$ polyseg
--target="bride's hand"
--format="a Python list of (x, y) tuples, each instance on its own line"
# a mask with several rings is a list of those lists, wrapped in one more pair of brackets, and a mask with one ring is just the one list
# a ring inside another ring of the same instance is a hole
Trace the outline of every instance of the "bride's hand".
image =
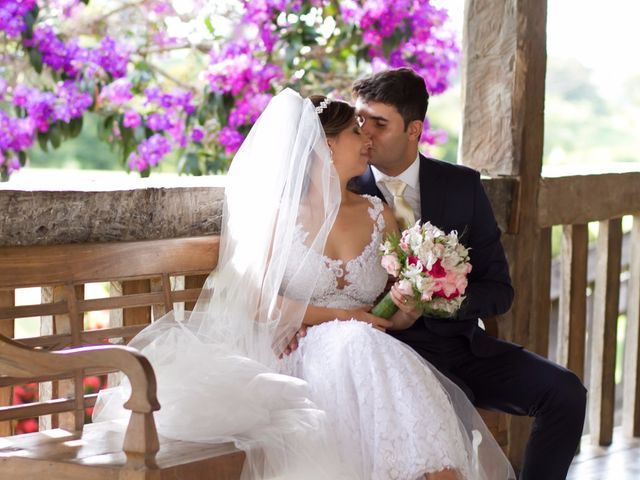
[(306, 336), (308, 326), (302, 325), (300, 328), (290, 341), (284, 351), (280, 354), (278, 358), (281, 359), (285, 356), (290, 354), (298, 348), (298, 339), (302, 337)]
[(421, 311), (417, 309), (415, 299), (411, 296), (406, 295), (402, 293), (398, 287), (397, 281), (391, 288), (390, 293), (391, 298), (395, 305), (404, 313), (406, 317), (410, 319), (415, 320), (421, 316)]
[(370, 323), (375, 328), (382, 331), (386, 331), (386, 329), (392, 327), (394, 323), (389, 320), (373, 315), (368, 311), (373, 307), (370, 305), (366, 305), (356, 309), (349, 309), (345, 310), (344, 320), (348, 320), (352, 319), (363, 322)]

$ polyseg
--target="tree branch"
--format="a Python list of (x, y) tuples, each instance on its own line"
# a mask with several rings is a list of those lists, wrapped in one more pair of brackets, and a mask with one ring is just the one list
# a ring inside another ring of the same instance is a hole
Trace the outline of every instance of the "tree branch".
[(157, 73), (163, 76), (185, 90), (188, 90), (197, 93), (197, 89), (193, 86), (191, 86), (183, 82), (176, 78), (160, 67), (156, 65), (148, 63), (149, 68), (150, 68)]

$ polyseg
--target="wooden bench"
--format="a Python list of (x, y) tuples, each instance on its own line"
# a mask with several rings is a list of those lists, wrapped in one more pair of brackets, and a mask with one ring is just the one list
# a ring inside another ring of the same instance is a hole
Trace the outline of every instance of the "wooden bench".
[[(231, 444), (210, 445), (158, 438), (152, 412), (158, 409), (154, 372), (147, 360), (133, 349), (117, 345), (85, 346), (119, 338), (131, 338), (147, 324), (151, 311), (157, 316), (173, 308), (175, 302), (195, 302), (207, 273), (216, 266), (218, 247), (218, 237), (193, 238), (121, 243), (0, 248), (0, 324), (3, 335), (0, 339), (0, 403), (0, 422), (52, 414), (52, 428), (33, 433), (0, 438), (0, 478), (38, 478), (45, 474), (51, 479), (238, 479), (245, 455)], [(96, 394), (84, 395), (83, 382), (84, 376), (105, 374), (119, 370), (128, 376), (132, 386), (132, 395), (126, 405), (132, 412), (125, 434), (112, 422), (84, 425), (84, 409), (95, 404)], [(42, 400), (33, 404), (9, 406), (10, 386), (29, 382), (53, 382), (60, 397)], [(12, 341), (14, 319), (33, 316), (53, 319), (51, 334)], [(106, 309), (124, 309), (122, 324), (98, 330), (84, 330), (84, 312)], [(45, 287), (51, 302), (38, 305), (14, 306), (15, 288)], [(96, 299), (84, 299), (84, 284), (107, 281), (121, 289), (122, 295)], [(184, 278), (185, 289), (171, 289), (172, 280)]]
[[(102, 244), (81, 244), (50, 246), (0, 247), (0, 432), (11, 434), (7, 421), (38, 416), (50, 420), (36, 433), (0, 437), (0, 473), (2, 478), (37, 478), (45, 472), (50, 479), (238, 479), (245, 455), (231, 444), (210, 445), (158, 438), (152, 412), (158, 408), (154, 373), (145, 358), (128, 347), (112, 345), (94, 346), (105, 341), (127, 341), (151, 321), (182, 302), (189, 310), (197, 298), (206, 276), (216, 266), (218, 251), (218, 236)], [(125, 436), (112, 422), (84, 425), (84, 409), (95, 404), (96, 394), (83, 394), (84, 376), (107, 374), (118, 370), (128, 376), (132, 385), (132, 397), (126, 405), (132, 412)], [(53, 396), (28, 405), (10, 406), (11, 386), (28, 382), (52, 382)], [(38, 336), (13, 341), (15, 318), (40, 317), (49, 327)], [(108, 328), (86, 331), (83, 320), (86, 311), (112, 310), (115, 320)], [(15, 306), (15, 289), (42, 286), (47, 302), (35, 305)], [(507, 441), (505, 417), (489, 412), (480, 412), (503, 448)], [(84, 285), (96, 282), (108, 282), (119, 295), (85, 300)]]

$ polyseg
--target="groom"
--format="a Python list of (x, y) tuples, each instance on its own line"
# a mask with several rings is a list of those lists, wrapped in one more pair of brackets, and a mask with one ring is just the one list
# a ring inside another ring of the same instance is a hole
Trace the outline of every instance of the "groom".
[(392, 207), (401, 222), (428, 221), (446, 231), (457, 230), (463, 243), (470, 248), (472, 268), (463, 308), (451, 320), (421, 316), (410, 329), (390, 333), (410, 346), (463, 389), (476, 406), (534, 418), (532, 432), (527, 445), (520, 480), (559, 480), (565, 478), (582, 433), (587, 391), (573, 373), (521, 347), (487, 335), (478, 324), (479, 319), (504, 313), (510, 308), (514, 294), (497, 224), (477, 172), (467, 167), (447, 163), (425, 157), (417, 151), (428, 104), (428, 95), (423, 78), (407, 67), (381, 72), (355, 82), (353, 88), (357, 114), (363, 130), (372, 140), (370, 167), (355, 183), (360, 192), (381, 197)]

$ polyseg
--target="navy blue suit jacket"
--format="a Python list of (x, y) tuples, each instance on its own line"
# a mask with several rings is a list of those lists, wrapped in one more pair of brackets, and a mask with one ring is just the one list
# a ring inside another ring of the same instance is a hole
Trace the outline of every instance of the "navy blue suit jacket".
[[(463, 336), (468, 338), (474, 355), (490, 356), (519, 347), (486, 335), (478, 325), (477, 318), (484, 318), (505, 313), (511, 306), (514, 294), (510, 278), (508, 265), (500, 239), (501, 235), (490, 204), (480, 180), (480, 173), (470, 168), (420, 156), (420, 167), (419, 172), (422, 222), (429, 221), (446, 232), (456, 230), (462, 243), (469, 248), (472, 268), (466, 293), (466, 299), (456, 317), (452, 319), (442, 319), (430, 317), (421, 317), (425, 328), (415, 329), (421, 343), (432, 341), (442, 343), (446, 338)], [(356, 179), (355, 183), (360, 193), (383, 197), (377, 186), (370, 167), (364, 174)], [(411, 332), (405, 332), (404, 338), (410, 345)]]

